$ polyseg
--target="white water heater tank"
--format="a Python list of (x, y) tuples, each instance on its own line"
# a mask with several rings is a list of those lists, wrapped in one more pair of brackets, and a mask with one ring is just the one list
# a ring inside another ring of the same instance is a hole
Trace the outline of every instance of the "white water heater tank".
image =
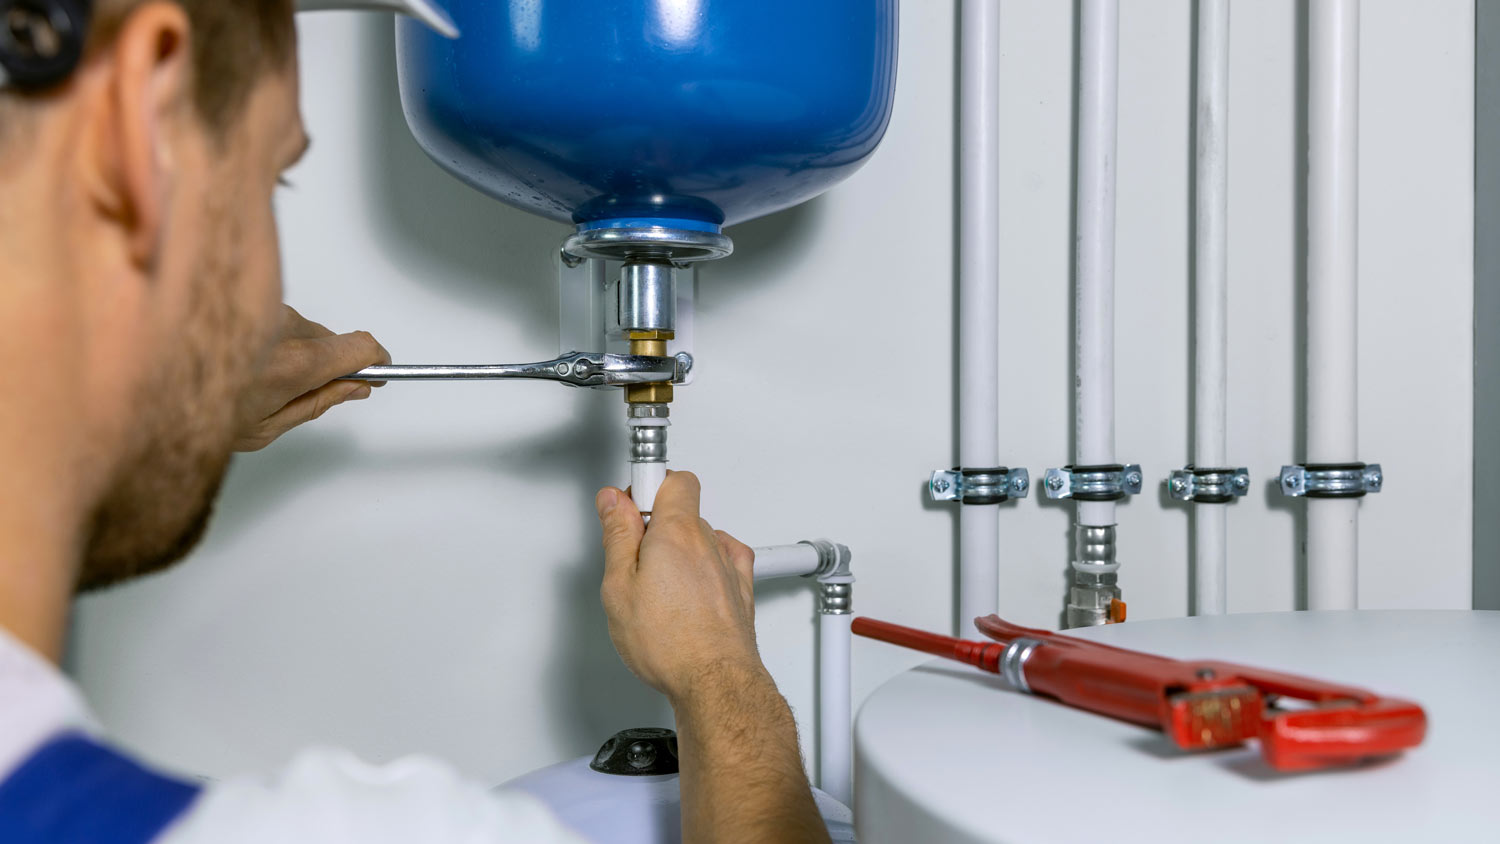
[[(680, 794), (675, 733), (667, 729), (641, 728), (622, 731), (605, 743), (594, 757), (582, 757), (526, 774), (499, 786), (500, 790), (522, 790), (546, 803), (567, 826), (597, 844), (680, 844), (682, 837), (680, 818)], [(833, 842), (855, 842), (852, 811), (827, 794), (814, 788), (813, 795)]]

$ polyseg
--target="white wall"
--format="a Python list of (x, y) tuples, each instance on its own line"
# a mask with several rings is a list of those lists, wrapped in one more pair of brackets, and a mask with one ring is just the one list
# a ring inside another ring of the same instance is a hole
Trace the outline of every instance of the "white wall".
[[(620, 398), (540, 384), (396, 384), (235, 466), (212, 534), (191, 566), (81, 603), (71, 664), (109, 728), (160, 760), (210, 774), (272, 766), (304, 743), (341, 743), (377, 760), (419, 750), (443, 755), (487, 782), (586, 752), (620, 727), (667, 722), (666, 708), (624, 671), (610, 647), (596, 597), (600, 562), (591, 501), (597, 486), (626, 479)], [(703, 271), (696, 351), (712, 375), (681, 391), (671, 445), (676, 464), (704, 477), (706, 517), (755, 545), (828, 535), (855, 548), (858, 612), (940, 630), (952, 624), (954, 514), (924, 501), (926, 474), (954, 462), (953, 12), (947, 2), (907, 0), (895, 118), (884, 147), (854, 179), (810, 205), (734, 229), (738, 254)], [(1387, 489), (1363, 504), (1361, 598), (1365, 606), (1466, 607), (1470, 603), (1472, 2), (1368, 0), (1364, 8), (1362, 148), (1362, 457), (1386, 465)], [(555, 351), (554, 251), (565, 230), (495, 204), (437, 171), (408, 138), (395, 97), (389, 22), (323, 15), (304, 22), (305, 107), (316, 144), (282, 204), (290, 302), (339, 330), (372, 329), (403, 362), (487, 362), (539, 359)], [(1269, 491), (1276, 467), (1300, 458), (1300, 29), (1294, 0), (1235, 4), (1232, 43), (1230, 456), (1255, 472), (1256, 492), (1231, 510), (1231, 611), (1289, 610), (1299, 603), (1299, 510)], [(1119, 301), (1119, 457), (1143, 463), (1156, 481), (1189, 459), (1190, 2), (1130, 0), (1121, 14)], [(1070, 460), (1071, 3), (1004, 2), (1002, 246), (1006, 461), (1038, 471)], [(1120, 509), (1122, 584), (1134, 618), (1182, 615), (1187, 605), (1187, 513), (1156, 488)], [(1003, 513), (1002, 611), (1019, 622), (1055, 627), (1063, 604), (1070, 508), (1025, 501)], [(812, 598), (804, 587), (771, 585), (759, 600), (762, 651), (803, 720), (812, 712)], [(872, 643), (856, 644), (856, 700), (919, 657)], [(1445, 494), (1430, 481), (1440, 467), (1453, 474)]]

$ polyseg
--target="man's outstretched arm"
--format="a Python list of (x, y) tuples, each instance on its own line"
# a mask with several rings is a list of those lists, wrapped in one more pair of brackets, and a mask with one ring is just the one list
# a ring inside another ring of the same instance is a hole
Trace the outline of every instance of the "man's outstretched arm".
[(676, 716), (681, 766), (683, 838), (695, 842), (816, 842), (829, 840), (804, 773), (793, 716), (758, 655), (754, 633), (753, 551), (726, 533), (715, 530), (699, 516), (700, 485), (692, 473), (671, 472), (658, 494), (649, 530), (629, 497), (613, 487), (600, 491), (596, 502), (603, 527), (606, 563), (601, 593), (612, 639), (624, 662), (638, 677), (667, 696)]

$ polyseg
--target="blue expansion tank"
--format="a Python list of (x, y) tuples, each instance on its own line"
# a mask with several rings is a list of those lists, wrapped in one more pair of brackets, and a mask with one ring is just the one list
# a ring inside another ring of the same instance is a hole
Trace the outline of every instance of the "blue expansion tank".
[(419, 143), (434, 160), (464, 181), (509, 204), (586, 230), (651, 226), (709, 232), (804, 202), (848, 177), (872, 155), (890, 119), (897, 63), (897, 0), (445, 0), (462, 37), (451, 41), (412, 20), (398, 22), (397, 43), (401, 93), (407, 119)]

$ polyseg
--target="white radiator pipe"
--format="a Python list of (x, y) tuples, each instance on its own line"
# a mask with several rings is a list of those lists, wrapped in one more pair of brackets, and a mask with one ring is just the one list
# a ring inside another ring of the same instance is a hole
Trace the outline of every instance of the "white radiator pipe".
[(800, 543), (798, 544), (760, 547), (752, 548), (755, 555), (754, 568), (754, 580), (759, 581), (786, 577), (811, 575), (819, 571), (821, 563), (820, 551), (811, 544)]
[[(959, 462), (962, 467), (987, 468), (999, 466), (999, 306), (998, 302), (999, 12), (997, 0), (961, 0), (959, 214)], [(995, 612), (998, 607), (999, 508), (995, 506), (959, 506), (959, 631), (968, 630), (973, 618)]]
[[(1357, 268), (1359, 3), (1355, 0), (1319, 0), (1308, 5), (1309, 70), (1308, 123), (1306, 461), (1325, 465), (1358, 461), (1357, 390)], [(1307, 593), (1309, 610), (1357, 608), (1358, 499), (1309, 499), (1307, 503)]]
[[(1193, 464), (1202, 468), (1227, 468), (1227, 203), (1229, 0), (1198, 0), (1196, 138), (1195, 253), (1195, 383)], [(1200, 504), (1194, 508), (1194, 612), (1198, 615), (1221, 615), (1227, 611), (1227, 552), (1226, 528), (1227, 508), (1225, 504)]]
[[(1106, 465), (1115, 463), (1114, 376), (1114, 283), (1117, 103), (1118, 99), (1118, 0), (1083, 0), (1080, 4), (1076, 235), (1076, 424), (1076, 465)], [(1077, 523), (1088, 526), (1111, 526), (1116, 523), (1114, 502), (1078, 502)]]
[(852, 614), (821, 613), (819, 617), (818, 732), (819, 787), (846, 805), (852, 805), (852, 769), (851, 632)]

